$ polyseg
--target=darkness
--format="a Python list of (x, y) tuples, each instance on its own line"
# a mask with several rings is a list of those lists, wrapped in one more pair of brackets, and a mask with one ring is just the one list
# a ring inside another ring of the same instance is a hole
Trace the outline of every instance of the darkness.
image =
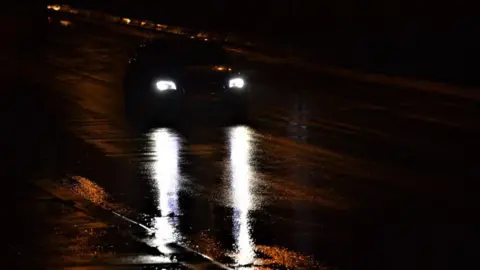
[[(315, 269), (315, 261), (332, 269), (458, 269), (474, 255), (476, 223), (472, 214), (477, 207), (475, 184), (480, 173), (474, 158), (478, 153), (480, 99), (474, 88), (440, 87), (415, 81), (414, 86), (393, 80), (367, 80), (362, 75), (335, 77), (330, 74), (272, 62), (245, 52), (246, 84), (251, 87), (251, 118), (244, 125), (230, 126), (206, 113), (189, 114), (174, 128), (154, 124), (144, 129), (129, 121), (126, 100), (142, 109), (163, 109), (156, 103), (136, 104), (122, 84), (128, 74), (128, 59), (147, 35), (134, 26), (109, 24), (60, 12), (47, 14), (46, 1), (29, 1), (6, 5), (0, 10), (3, 41), (0, 54), (3, 91), (1, 122), (3, 130), (2, 149), (7, 159), (0, 170), (4, 183), (1, 197), (7, 223), (7, 262), (31, 267), (4, 267), (8, 269), (44, 269), (29, 265), (67, 267), (76, 266), (80, 259), (103, 265), (102, 257), (118, 258), (159, 254), (159, 250), (148, 245), (137, 246), (144, 237), (173, 237), (169, 241), (182, 243), (227, 265), (240, 268), (257, 261), (267, 269)], [(114, 15), (151, 20), (160, 23), (238, 34), (264, 45), (256, 48), (266, 55), (283, 50), (309, 61), (377, 73), (425, 79), (477, 87), (477, 20), (474, 7), (458, 1), (449, 5), (428, 1), (365, 1), (307, 2), (284, 1), (134, 1), (59, 1), (75, 7), (107, 12)], [(138, 232), (114, 217), (96, 209), (94, 205), (118, 211), (154, 230)], [(165, 259), (189, 263), (191, 254), (180, 253)], [(158, 33), (161, 41), (174, 40), (170, 34)], [(158, 118), (177, 114), (158, 112)]]
[(344, 67), (353, 68), (372, 72), (421, 78), (464, 85), (476, 85), (474, 69), (470, 68), (476, 63), (478, 42), (475, 29), (478, 22), (473, 6), (464, 1), (354, 1), (346, 0), (331, 2), (265, 1), (221, 1), (217, 0), (201, 1), (88, 1), (70, 0), (65, 2), (75, 6), (101, 10), (114, 14), (150, 19), (158, 22), (191, 27), (197, 29), (210, 29), (218, 31), (239, 33), (257, 40), (272, 42), (279, 47), (302, 51), (305, 57), (313, 61)]

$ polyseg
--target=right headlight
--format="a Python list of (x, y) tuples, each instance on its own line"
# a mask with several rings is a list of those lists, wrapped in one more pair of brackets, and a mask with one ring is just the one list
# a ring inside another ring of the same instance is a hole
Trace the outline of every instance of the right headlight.
[(173, 81), (169, 80), (159, 80), (155, 83), (157, 90), (164, 92), (162, 91), (173, 90), (177, 90), (176, 85)]
[(244, 88), (245, 84), (245, 82), (243, 78), (238, 77), (230, 79), (228, 84), (229, 88)]

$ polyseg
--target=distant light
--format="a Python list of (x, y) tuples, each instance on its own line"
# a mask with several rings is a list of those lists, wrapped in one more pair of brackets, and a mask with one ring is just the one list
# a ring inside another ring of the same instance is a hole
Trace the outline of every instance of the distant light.
[(208, 41), (208, 39), (206, 38), (203, 40)]
[(67, 27), (71, 25), (72, 23), (70, 21), (66, 20), (60, 20), (60, 24), (63, 26), (66, 26)]
[(147, 23), (144, 21), (143, 21), (141, 22), (141, 26), (143, 26)]
[(56, 11), (58, 11), (62, 8), (58, 5), (49, 5), (48, 4), (47, 9), (52, 9)]
[(230, 67), (222, 66), (214, 66), (213, 69), (217, 71), (231, 71), (232, 69)]
[(167, 28), (167, 25), (159, 24), (156, 25), (156, 26), (159, 30), (163, 30)]
[(127, 18), (123, 18), (122, 21), (127, 24), (128, 24), (132, 21), (131, 20)]

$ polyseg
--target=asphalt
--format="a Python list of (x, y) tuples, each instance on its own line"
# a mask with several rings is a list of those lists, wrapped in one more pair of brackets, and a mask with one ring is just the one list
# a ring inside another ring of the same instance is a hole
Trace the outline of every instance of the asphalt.
[(161, 127), (139, 128), (125, 120), (121, 80), (127, 59), (144, 35), (128, 28), (73, 20), (63, 24), (54, 19), (48, 36), (19, 44), (3, 43), (1, 62), (2, 108), (2, 221), (6, 225), (7, 265), (27, 269), (35, 268), (114, 267), (162, 267), (274, 269), (456, 269), (475, 256), (475, 214), (477, 204), (475, 184), (479, 174), (477, 162), (480, 107), (476, 99), (429, 89), (361, 82), (265, 61), (260, 57), (245, 62), (251, 91), (252, 120), (246, 125), (231, 126), (212, 115), (196, 114), (173, 128)]

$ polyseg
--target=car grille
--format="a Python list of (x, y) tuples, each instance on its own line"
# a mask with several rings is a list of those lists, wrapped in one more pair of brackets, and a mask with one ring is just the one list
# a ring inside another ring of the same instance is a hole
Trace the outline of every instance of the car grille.
[(190, 77), (182, 81), (182, 85), (186, 92), (199, 93), (207, 93), (222, 91), (225, 85), (223, 79), (216, 78), (202, 77)]

